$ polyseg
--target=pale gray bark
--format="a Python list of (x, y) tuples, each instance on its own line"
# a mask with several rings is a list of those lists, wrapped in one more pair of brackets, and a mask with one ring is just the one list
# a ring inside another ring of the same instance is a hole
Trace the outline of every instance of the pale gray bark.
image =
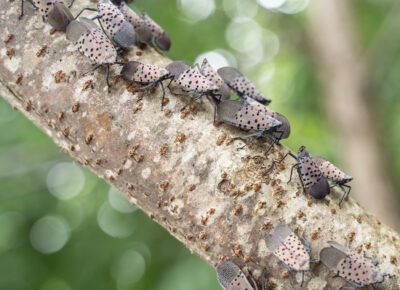
[[(268, 173), (272, 161), (288, 150), (281, 145), (266, 158), (263, 153), (268, 144), (259, 143), (238, 151), (239, 142), (228, 143), (222, 136), (234, 136), (241, 133), (227, 126), (214, 127), (212, 113), (209, 107), (199, 105), (183, 119), (179, 109), (189, 98), (168, 95), (169, 102), (164, 109), (171, 110), (170, 116), (160, 111), (160, 89), (144, 98), (141, 109), (137, 109), (136, 96), (126, 90), (126, 83), (120, 79), (113, 85), (111, 93), (107, 93), (103, 71), (97, 71), (94, 76), (78, 77), (90, 67), (85, 60), (66, 39), (63, 33), (48, 34), (50, 29), (29, 7), (25, 18), (18, 22), (18, 2), (1, 1), (0, 6), (0, 30), (3, 37), (13, 33), (15, 37), (0, 50), (0, 94), (46, 133), (66, 153), (127, 195), (131, 201), (164, 227), (194, 253), (214, 266), (222, 259), (230, 259), (242, 267), (251, 269), (258, 278), (262, 268), (267, 267), (270, 288), (281, 289), (298, 288), (302, 274), (290, 273), (286, 279), (281, 276), (284, 269), (266, 248), (263, 237), (273, 226), (283, 222), (298, 230), (310, 242), (312, 258), (316, 258), (325, 240), (333, 239), (349, 245), (354, 249), (359, 248), (380, 261), (382, 272), (400, 276), (397, 264), (391, 263), (391, 257), (399, 259), (400, 236), (361, 208), (351, 198), (340, 210), (337, 205), (341, 192), (335, 191), (324, 201), (316, 201), (303, 193), (297, 175), (290, 184), (286, 184), (293, 161), (288, 158), (283, 165)], [(313, 267), (313, 271), (306, 274), (305, 287), (309, 289), (336, 289), (345, 282), (335, 277), (322, 265)], [(169, 60), (149, 48), (139, 58), (134, 50), (128, 58), (164, 66)], [(66, 77), (56, 84), (54, 76), (61, 69)], [(384, 283), (387, 289), (396, 285), (396, 278)], [(76, 11), (90, 1), (80, 1), (72, 10)], [(46, 44), (48, 48), (40, 58), (35, 55)], [(6, 49), (13, 47), (16, 53), (11, 57), (6, 55)], [(83, 89), (87, 80), (92, 80), (94, 88)], [(20, 73), (23, 77), (20, 83), (15, 82)]]

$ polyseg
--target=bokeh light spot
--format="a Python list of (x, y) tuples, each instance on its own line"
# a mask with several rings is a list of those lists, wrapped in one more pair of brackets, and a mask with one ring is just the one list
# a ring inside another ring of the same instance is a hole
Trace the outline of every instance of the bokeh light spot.
[(122, 213), (130, 213), (136, 211), (138, 208), (128, 202), (128, 198), (115, 188), (114, 187), (110, 187), (108, 194), (108, 200), (112, 208)]
[(179, 8), (185, 16), (185, 20), (188, 22), (195, 23), (199, 21), (203, 20), (209, 17), (215, 10), (215, 1), (213, 0), (200, 0), (202, 1), (194, 0), (177, 0), (178, 6)]
[(284, 5), (278, 8), (279, 11), (288, 14), (295, 14), (300, 12), (304, 10), (309, 4), (310, 0), (287, 0)]
[(134, 218), (128, 216), (113, 209), (107, 201), (101, 207), (98, 212), (97, 217), (97, 221), (102, 231), (109, 235), (113, 237), (120, 238), (127, 237), (133, 233), (137, 226)]
[(228, 16), (231, 18), (237, 18), (235, 17), (245, 16), (250, 18), (254, 18), (256, 15), (258, 11), (258, 5), (253, 1), (255, 0), (224, 0), (223, 3), (223, 7), (226, 14)]
[(144, 257), (138, 252), (134, 250), (128, 250), (116, 261), (115, 261), (111, 267), (111, 273), (114, 278), (117, 282), (118, 289), (133, 289), (132, 285), (139, 281), (143, 276), (145, 272), (146, 267), (146, 263)]
[(51, 194), (59, 199), (63, 200), (67, 200), (76, 197), (80, 193), (84, 186), (85, 182), (85, 177), (83, 172), (81, 168), (77, 165), (71, 162), (61, 162), (52, 167), (49, 172), (47, 176), (47, 186)]
[(288, 14), (293, 14), (298, 13), (304, 10), (308, 5), (310, 1), (311, 0), (257, 0), (258, 3), (264, 8)]
[(201, 54), (196, 58), (195, 63), (201, 64), (204, 58), (207, 58), (208, 61), (211, 66), (216, 70), (222, 67), (227, 66), (234, 66), (236, 65), (236, 61), (233, 55), (231, 54), (227, 51), (220, 49), (222, 50), (219, 50), (207, 51)]
[(70, 229), (66, 222), (60, 218), (55, 216), (45, 216), (35, 222), (31, 229), (30, 234), (30, 240), (33, 247), (38, 251), (44, 254), (50, 254), (58, 251), (64, 247), (68, 240), (70, 235)]
[(269, 9), (275, 9), (280, 7), (288, 0), (257, 0), (258, 3), (263, 7)]
[(262, 37), (261, 28), (258, 23), (249, 18), (245, 17), (238, 17), (229, 23), (226, 32), (225, 36), (228, 43), (232, 48), (239, 52), (244, 53), (252, 53), (256, 49), (262, 46)]

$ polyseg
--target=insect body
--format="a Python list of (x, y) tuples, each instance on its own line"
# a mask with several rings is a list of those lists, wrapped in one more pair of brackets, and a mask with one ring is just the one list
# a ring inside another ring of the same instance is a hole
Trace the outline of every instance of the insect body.
[(91, 71), (95, 70), (101, 66), (106, 66), (106, 79), (108, 87), (109, 85), (109, 68), (110, 64), (117, 63), (117, 51), (103, 31), (91, 20), (83, 17), (82, 17), (77, 20), (72, 21), (68, 27), (66, 33), (68, 39), (72, 42), (79, 52), (86, 56), (90, 64), (94, 65), (94, 67)]
[(243, 74), (236, 69), (231, 67), (224, 67), (219, 69), (218, 68), (218, 73), (224, 80), (229, 87), (240, 97), (247, 96), (263, 104), (267, 105), (272, 101), (264, 96)]
[(281, 122), (270, 116), (266, 114), (261, 110), (251, 104), (237, 100), (224, 100), (226, 101), (219, 102), (216, 107), (216, 112), (219, 118), (224, 122), (237, 127), (243, 130), (248, 131), (253, 131), (254, 133), (245, 136), (239, 137), (234, 138), (236, 139), (242, 139), (247, 138), (252, 136), (259, 137), (266, 133), (270, 134), (276, 128), (282, 124)]
[[(55, 29), (59, 31), (64, 31), (68, 25), (74, 18), (69, 9), (61, 2), (57, 0), (32, 0), (32, 4), (37, 8), (42, 16), (44, 21), (46, 21)], [(20, 19), (23, 15), (24, 3), (25, 0), (21, 0), (21, 10)], [(73, 0), (70, 5), (70, 7), (73, 3)]]
[(355, 285), (357, 289), (367, 285), (373, 285), (377, 283), (381, 283), (384, 281), (384, 277), (390, 275), (382, 275), (378, 268), (376, 266), (377, 262), (369, 258), (366, 258), (356, 254), (349, 249), (334, 241), (327, 241), (328, 246), (323, 248), (320, 252), (320, 261), (338, 276)]
[(268, 149), (267, 148), (266, 154), (267, 154), (274, 144), (279, 142), (281, 139), (285, 139), (289, 137), (290, 133), (290, 124), (286, 117), (281, 114), (277, 112), (273, 111), (264, 105), (247, 96), (244, 96), (245, 102), (253, 106), (265, 114), (281, 122), (281, 125), (278, 126), (273, 128), (270, 135), (273, 141)]
[[(343, 195), (339, 203), (340, 208), (343, 201), (349, 194), (351, 190), (351, 186), (347, 185), (347, 183), (351, 181), (353, 178), (342, 171), (334, 165), (328, 161), (321, 157), (313, 157), (314, 162), (318, 166), (321, 171), (322, 175), (335, 184), (333, 185), (338, 185), (342, 190), (343, 191)], [(345, 189), (345, 188), (348, 188), (347, 193)]]
[(301, 146), (299, 150), (298, 155), (296, 156), (290, 152), (286, 153), (281, 160), (275, 162), (279, 163), (282, 162), (288, 155), (296, 159), (297, 163), (291, 167), (291, 172), (290, 177), (288, 183), (290, 182), (293, 173), (293, 169), (296, 168), (304, 191), (312, 196), (316, 199), (322, 199), (330, 193), (330, 189), (327, 178), (324, 176), (319, 168), (304, 146)]
[(116, 4), (119, 9), (122, 13), (127, 21), (132, 25), (135, 31), (136, 35), (136, 42), (140, 44), (146, 44), (151, 42), (153, 38), (153, 34), (151, 29), (147, 25), (141, 16), (139, 15), (134, 11), (123, 1), (122, 1), (118, 4)]
[(142, 13), (142, 18), (147, 26), (149, 27), (152, 32), (152, 34), (153, 40), (157, 47), (164, 51), (168, 51), (170, 49), (171, 45), (171, 41), (170, 37), (168, 33), (164, 31), (164, 29), (160, 26), (152, 19), (145, 13)]
[(202, 63), (200, 69), (200, 73), (206, 78), (210, 81), (217, 85), (219, 87), (218, 92), (220, 96), (219, 100), (221, 101), (226, 100), (230, 98), (230, 90), (228, 86), (226, 85), (224, 81), (219, 75), (212, 67), (209, 63), (207, 59), (205, 58)]
[(162, 81), (172, 77), (170, 75), (167, 69), (160, 67), (155, 65), (145, 64), (135, 61), (132, 61), (125, 63), (121, 72), (122, 77), (127, 80), (136, 82), (146, 85), (139, 90), (145, 90), (150, 89), (154, 87), (159, 84), (160, 84), (163, 93), (162, 98), (161, 104), (163, 104), (163, 100), (165, 96), (165, 92), (164, 87)]
[(179, 88), (186, 93), (180, 93), (172, 92), (173, 94), (178, 95), (186, 95), (188, 92), (194, 95), (191, 102), (182, 108), (183, 111), (187, 106), (203, 96), (217, 96), (219, 87), (215, 84), (206, 78), (194, 69), (185, 63), (181, 61), (174, 61), (165, 67), (171, 75), (171, 81), (168, 85), (169, 88), (173, 80)]
[(164, 51), (168, 51), (171, 46), (171, 40), (169, 34), (163, 30), (163, 28), (159, 25), (145, 13), (142, 13), (140, 16), (134, 11), (122, 0), (112, 0), (113, 3), (118, 6), (118, 7), (125, 17), (132, 25), (136, 31), (137, 39), (138, 44), (148, 44), (153, 41), (156, 46), (160, 49)]
[(76, 16), (79, 17), (84, 10), (93, 11), (97, 11), (98, 15), (94, 18), (99, 20), (99, 22), (105, 31), (117, 45), (123, 48), (128, 48), (135, 43), (135, 31), (132, 26), (125, 18), (121, 11), (109, 0), (99, 0), (97, 4), (97, 9), (91, 8), (85, 8)]
[(253, 278), (252, 279), (254, 289), (251, 285), (244, 274), (237, 265), (230, 261), (223, 261), (218, 264), (216, 268), (218, 281), (222, 287), (226, 290), (259, 290)]
[(276, 227), (273, 232), (265, 236), (265, 240), (266, 244), (270, 251), (290, 269), (288, 270), (303, 271), (303, 279), (304, 277), (304, 271), (308, 271), (310, 268), (310, 256), (307, 248), (303, 245), (301, 241), (298, 237), (287, 225), (281, 224)]

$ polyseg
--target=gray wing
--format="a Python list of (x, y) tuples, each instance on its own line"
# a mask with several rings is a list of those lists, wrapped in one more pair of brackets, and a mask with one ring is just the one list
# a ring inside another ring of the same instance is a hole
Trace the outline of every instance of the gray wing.
[(85, 25), (80, 22), (76, 20), (73, 20), (68, 26), (66, 32), (67, 39), (74, 43), (78, 41), (82, 34), (89, 30), (88, 29)]
[(287, 237), (293, 233), (293, 231), (285, 224), (281, 224), (276, 227), (275, 228), (272, 233), (268, 234), (264, 237), (266, 245), (271, 252), (274, 252), (278, 247), (282, 245), (282, 243)]
[(339, 250), (333, 247), (326, 247), (322, 249), (321, 250), (319, 256), (320, 261), (332, 271), (336, 271), (338, 270), (338, 266), (342, 260), (343, 261), (346, 258), (346, 254)]
[(64, 31), (67, 27), (68, 25), (74, 18), (70, 11), (63, 3), (56, 1), (55, 1), (53, 9), (49, 12), (48, 17), (48, 23), (54, 28), (59, 31)]
[(243, 273), (237, 265), (230, 261), (223, 261), (218, 264), (216, 269), (217, 273), (217, 277), (218, 281), (222, 287), (226, 290), (254, 290)]

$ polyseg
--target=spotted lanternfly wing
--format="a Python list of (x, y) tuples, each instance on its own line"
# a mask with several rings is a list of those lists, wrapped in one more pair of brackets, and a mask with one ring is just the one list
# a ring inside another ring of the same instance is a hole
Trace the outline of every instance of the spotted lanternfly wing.
[(297, 158), (299, 165), (300, 177), (302, 181), (305, 188), (309, 188), (313, 186), (318, 183), (318, 181), (322, 178), (322, 174), (318, 167), (315, 163), (313, 159), (305, 148), (304, 146), (300, 146), (299, 152)]
[(323, 175), (324, 176), (330, 180), (339, 184), (344, 184), (351, 181), (353, 178), (342, 171), (334, 165), (328, 161), (321, 157), (313, 157), (314, 161), (321, 171)]
[(218, 69), (218, 74), (223, 78), (226, 83), (237, 95), (241, 97), (248, 96), (257, 101), (263, 104), (268, 104), (272, 101), (265, 97), (243, 74), (236, 69), (231, 67), (225, 67)]
[(318, 183), (322, 176), (322, 174), (317, 165), (314, 163), (313, 158), (308, 156), (309, 157), (302, 157), (298, 159), (299, 163), (300, 174), (300, 178), (302, 179), (304, 187), (309, 188)]
[(86, 18), (82, 17), (77, 21), (72, 21), (67, 28), (67, 38), (71, 40), (80, 53), (86, 56), (91, 64), (100, 64), (115, 63), (117, 56), (117, 52), (115, 48), (111, 42), (101, 29), (96, 26), (92, 21)]
[(112, 37), (121, 29), (121, 25), (126, 21), (122, 13), (117, 7), (107, 0), (101, 0), (97, 3), (97, 7), (98, 13), (101, 17), (105, 29), (110, 35)]
[(330, 189), (329, 184), (327, 178), (323, 176), (319, 168), (314, 161), (304, 146), (301, 146), (297, 157), (298, 162), (298, 166), (300, 178), (305, 191), (316, 199), (323, 199), (326, 195), (330, 193)]
[(371, 259), (365, 258), (353, 252), (349, 249), (341, 245), (334, 241), (328, 241), (328, 247), (323, 248), (320, 252), (320, 261), (332, 271), (344, 279), (357, 285), (360, 287), (364, 285), (369, 285), (383, 282), (384, 278)]
[(158, 47), (162, 50), (167, 51), (169, 50), (171, 45), (171, 41), (170, 37), (168, 33), (164, 31), (164, 29), (160, 26), (152, 19), (145, 13), (144, 12), (141, 16), (145, 23), (150, 29), (152, 32), (153, 39), (157, 46)]
[(173, 61), (165, 67), (174, 78), (176, 80), (184, 71), (189, 69), (190, 67), (188, 64), (182, 61)]
[(277, 226), (271, 234), (267, 234), (265, 238), (266, 245), (273, 253), (277, 257), (288, 266), (293, 269), (297, 271), (308, 271), (310, 268), (310, 257), (308, 252), (306, 248), (298, 237), (287, 225), (282, 224)]
[(69, 9), (61, 2), (55, 1), (53, 5), (52, 9), (50, 9), (47, 16), (47, 20), (50, 25), (55, 29), (59, 31), (64, 31), (68, 25), (74, 18)]
[(34, 6), (38, 8), (40, 13), (44, 18), (47, 22), (48, 15), (50, 11), (54, 8), (54, 2), (55, 4), (56, 0), (32, 0), (32, 2), (34, 5)]
[(278, 140), (285, 139), (289, 137), (290, 133), (290, 124), (286, 117), (281, 114), (274, 111), (273, 111), (264, 105), (253, 99), (247, 96), (243, 96), (246, 102), (252, 105), (267, 115), (268, 115), (281, 122), (282, 124), (275, 129), (272, 133)]
[(279, 121), (265, 114), (250, 104), (243, 102), (235, 100), (227, 100), (220, 102), (217, 106), (217, 114), (220, 119), (224, 122), (237, 127), (243, 130), (267, 131), (281, 124)]
[(222, 287), (226, 290), (255, 290), (250, 284), (246, 277), (239, 267), (232, 262), (228, 261), (223, 261), (218, 264), (216, 269), (218, 281)]
[(146, 44), (151, 42), (153, 37), (151, 29), (147, 26), (144, 20), (124, 2), (122, 1), (120, 5), (118, 7), (120, 11), (121, 11), (125, 18), (133, 27), (136, 33), (136, 40), (141, 43), (145, 43)]
[(212, 67), (209, 63), (207, 59), (205, 58), (202, 63), (200, 69), (200, 73), (206, 78), (210, 81), (217, 85), (219, 87), (218, 94), (220, 94), (219, 100), (221, 101), (226, 100), (230, 98), (230, 90), (223, 80), (218, 74)]
[(207, 79), (202, 75), (192, 68), (190, 67), (184, 71), (177, 77), (176, 82), (179, 87), (186, 91), (192, 91), (196, 92), (201, 93), (209, 92), (214, 90), (218, 90), (218, 86), (213, 83)]
[(100, 0), (97, 5), (98, 14), (101, 16), (101, 20), (104, 28), (110, 36), (116, 43), (122, 47), (128, 47), (134, 44), (135, 40), (135, 32), (132, 25), (127, 21), (121, 11), (113, 4), (108, 0)]
[(148, 83), (155, 82), (161, 79), (170, 73), (164, 68), (149, 64), (145, 64), (135, 61), (131, 61), (124, 64), (122, 71), (121, 69), (121, 74), (124, 79), (137, 82), (144, 83)]

